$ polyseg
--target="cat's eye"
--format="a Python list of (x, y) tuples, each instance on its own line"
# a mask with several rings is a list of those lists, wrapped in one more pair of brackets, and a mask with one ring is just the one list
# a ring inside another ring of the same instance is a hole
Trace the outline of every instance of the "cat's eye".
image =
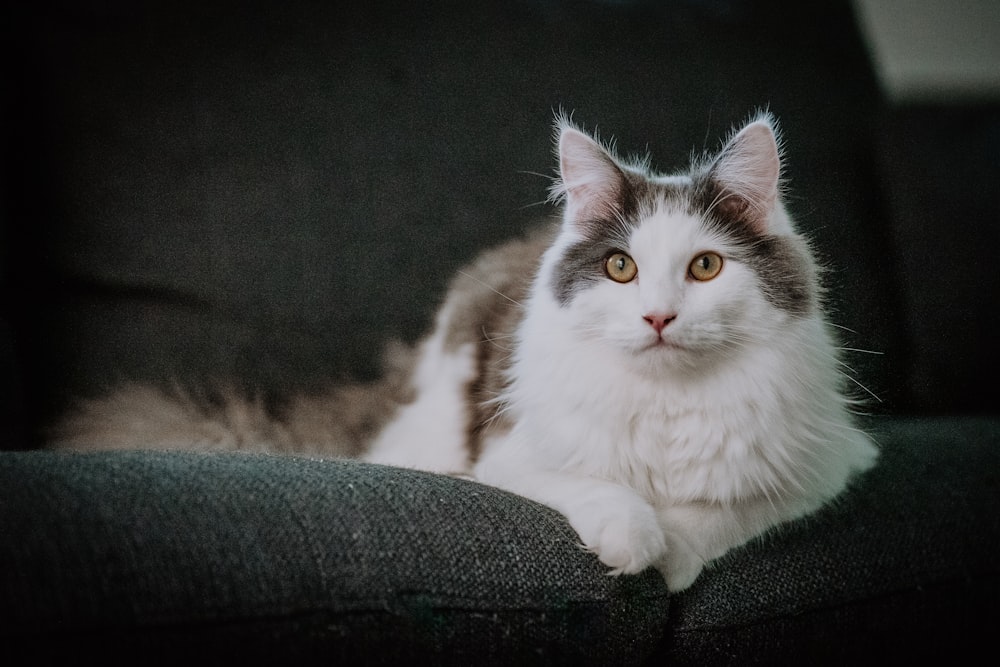
[(689, 267), (689, 273), (692, 278), (698, 281), (708, 281), (714, 279), (721, 272), (723, 264), (723, 260), (721, 256), (713, 252), (705, 252), (695, 257)]
[(626, 254), (621, 252), (615, 252), (608, 256), (605, 262), (605, 271), (608, 277), (613, 280), (620, 283), (627, 283), (633, 280), (637, 274), (637, 266), (634, 260)]

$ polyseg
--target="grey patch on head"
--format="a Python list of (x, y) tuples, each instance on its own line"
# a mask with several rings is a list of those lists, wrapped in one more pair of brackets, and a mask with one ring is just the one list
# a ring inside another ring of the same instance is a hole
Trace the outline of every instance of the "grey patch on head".
[(584, 234), (583, 239), (567, 248), (553, 271), (550, 287), (559, 304), (565, 307), (580, 292), (606, 279), (603, 262), (611, 252), (626, 250), (628, 238), (643, 215), (655, 209), (658, 203), (679, 208), (702, 220), (709, 229), (729, 240), (736, 248), (736, 259), (750, 267), (758, 278), (761, 291), (772, 306), (796, 316), (806, 316), (815, 311), (818, 300), (818, 282), (810, 251), (804, 239), (798, 236), (763, 234), (755, 231), (746, 216), (751, 213), (747, 207), (736, 204), (718, 206), (719, 199), (725, 194), (712, 178), (709, 170), (693, 173), (690, 178), (667, 182), (658, 182), (636, 172), (625, 172), (627, 177), (618, 194), (617, 208), (620, 213), (617, 219), (598, 219), (577, 223)]
[(799, 236), (787, 236), (767, 235), (741, 247), (742, 252), (739, 259), (752, 268), (760, 283), (761, 290), (772, 306), (796, 316), (806, 316), (813, 312), (817, 301), (816, 277), (805, 242)]
[(616, 203), (617, 217), (596, 219), (576, 223), (583, 233), (583, 239), (567, 248), (552, 274), (550, 286), (560, 306), (567, 306), (576, 294), (599, 282), (607, 279), (604, 269), (604, 260), (612, 253), (618, 251), (626, 252), (629, 238), (643, 215), (655, 209), (658, 202), (680, 202), (687, 199), (687, 191), (690, 186), (684, 183), (672, 182), (656, 183), (643, 175), (633, 172), (624, 172), (626, 177), (621, 189), (616, 193), (618, 199)]
[(744, 200), (733, 197), (714, 177), (714, 162), (696, 161), (688, 173), (665, 177), (619, 166), (623, 178), (614, 191), (612, 208), (618, 215), (573, 222), (584, 237), (566, 250), (552, 272), (550, 287), (560, 306), (567, 306), (576, 294), (605, 279), (604, 260), (612, 251), (626, 251), (628, 238), (643, 216), (655, 210), (658, 203), (673, 206), (703, 220), (708, 229), (728, 239), (736, 248), (736, 259), (749, 266), (758, 278), (761, 290), (772, 306), (801, 317), (810, 314), (817, 306), (819, 289), (815, 266), (806, 241), (800, 236), (762, 234), (755, 230), (750, 218), (754, 213), (752, 206)]
[(804, 316), (813, 312), (817, 303), (817, 278), (809, 249), (805, 241), (799, 236), (763, 234), (754, 231), (749, 221), (743, 218), (747, 213), (746, 207), (735, 206), (721, 207), (716, 203), (723, 194), (719, 186), (705, 173), (695, 179), (688, 210), (690, 214), (700, 217), (708, 228), (728, 239), (737, 248), (736, 259), (750, 267), (758, 278), (761, 290), (769, 302), (775, 307), (796, 316)]
[[(603, 262), (610, 252), (621, 249), (621, 244), (614, 242), (610, 237), (597, 242), (588, 238), (569, 247), (563, 254), (552, 275), (551, 288), (559, 304), (564, 307), (569, 304), (575, 294), (591, 285), (606, 279), (603, 267)], [(617, 226), (613, 223), (607, 223), (606, 228), (611, 229)]]

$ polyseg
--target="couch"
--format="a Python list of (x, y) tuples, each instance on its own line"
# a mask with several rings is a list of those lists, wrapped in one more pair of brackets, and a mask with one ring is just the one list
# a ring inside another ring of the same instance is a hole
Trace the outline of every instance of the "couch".
[[(849, 4), (740, 1), (407, 3), (121, 2), (55, 3), (11, 9), (2, 33), (5, 71), (0, 336), (0, 660), (5, 664), (84, 662), (327, 664), (813, 664), (963, 660), (991, 647), (1000, 612), (1000, 425), (996, 397), (999, 274), (992, 259), (997, 244), (1000, 113), (991, 104), (893, 105), (883, 98)], [(525, 231), (553, 210), (544, 201), (553, 166), (551, 122), (558, 108), (668, 171), (718, 142), (732, 126), (763, 106), (782, 122), (791, 211), (824, 260), (828, 305), (842, 337), (863, 417), (882, 450), (880, 464), (826, 509), (727, 554), (684, 592), (670, 595), (656, 572), (612, 578), (557, 513), (531, 501), (466, 480), (351, 461), (243, 453), (120, 451), (82, 454), (46, 449), (45, 428), (77, 399), (124, 382), (234, 383), (276, 411), (290, 392), (320, 392), (337, 381), (375, 377), (384, 341), (421, 336), (451, 272), (484, 247)]]

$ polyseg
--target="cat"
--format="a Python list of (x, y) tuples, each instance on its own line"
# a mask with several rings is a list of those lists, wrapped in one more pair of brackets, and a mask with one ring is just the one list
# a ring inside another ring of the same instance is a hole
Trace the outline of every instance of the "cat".
[(819, 268), (805, 239), (796, 232), (782, 202), (781, 151), (775, 118), (762, 111), (729, 136), (717, 153), (695, 160), (684, 174), (662, 175), (651, 171), (646, 160), (626, 160), (561, 114), (556, 123), (559, 171), (552, 198), (562, 206), (562, 219), (484, 254), (455, 276), (430, 333), (414, 349), (394, 348), (382, 381), (334, 388), (326, 396), (294, 398), (276, 415), (258, 401), (224, 391), (208, 397), (142, 385), (127, 385), (106, 397), (85, 401), (53, 432), (56, 443), (76, 447), (197, 447), (295, 451), (328, 456), (354, 456), (373, 462), (466, 476), (546, 504), (564, 515), (587, 548), (616, 575), (658, 568), (672, 592), (689, 588), (708, 563), (779, 524), (807, 515), (838, 496), (853, 477), (875, 464), (878, 449), (854, 423), (834, 336), (823, 312)]

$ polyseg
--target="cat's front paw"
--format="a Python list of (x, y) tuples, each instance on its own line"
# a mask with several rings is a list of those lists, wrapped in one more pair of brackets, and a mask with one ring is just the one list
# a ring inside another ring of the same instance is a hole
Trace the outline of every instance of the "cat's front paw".
[(631, 574), (640, 572), (663, 558), (666, 550), (666, 543), (654, 510), (650, 505), (629, 490), (623, 488), (602, 490), (594, 494), (567, 513), (567, 518), (580, 537), (583, 547), (597, 555), (600, 561), (611, 568), (610, 574)]

